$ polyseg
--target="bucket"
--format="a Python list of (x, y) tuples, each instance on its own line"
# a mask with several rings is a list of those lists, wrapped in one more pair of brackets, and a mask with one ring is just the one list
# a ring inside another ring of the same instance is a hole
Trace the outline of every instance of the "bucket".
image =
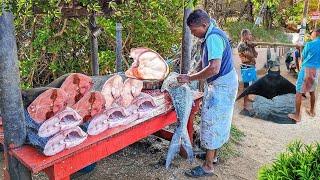
[(257, 73), (255, 68), (251, 66), (243, 66), (241, 68), (241, 72), (242, 80), (244, 83), (253, 82), (251, 81), (256, 81), (257, 79)]

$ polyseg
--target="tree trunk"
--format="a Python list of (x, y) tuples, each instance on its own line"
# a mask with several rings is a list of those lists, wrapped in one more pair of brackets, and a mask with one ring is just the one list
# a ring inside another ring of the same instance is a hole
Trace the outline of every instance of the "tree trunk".
[[(10, 175), (10, 179), (16, 180), (20, 180), (24, 179), (26, 180), (31, 179), (31, 175), (30, 171), (15, 158), (9, 154), (9, 150), (15, 148), (22, 146), (24, 144), (26, 137), (26, 128), (24, 116), (24, 112), (22, 104), (22, 99), (20, 90), (19, 86), (20, 84), (20, 80), (18, 66), (18, 62), (16, 40), (14, 31), (13, 20), (13, 16), (11, 12), (6, 12), (2, 7), (2, 14), (0, 17), (0, 82), (0, 107), (1, 115), (3, 119), (4, 135), (4, 154), (6, 163), (8, 162), (9, 173)], [(5, 168), (5, 175), (8, 175)]]
[(247, 4), (248, 3), (247, 7), (248, 19), (250, 22), (254, 23), (253, 8), (253, 2), (251, 0), (248, 0)]

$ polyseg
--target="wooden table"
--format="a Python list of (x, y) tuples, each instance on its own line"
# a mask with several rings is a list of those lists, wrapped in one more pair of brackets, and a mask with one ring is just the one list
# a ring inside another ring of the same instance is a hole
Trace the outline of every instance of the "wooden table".
[[(70, 175), (89, 165), (102, 159), (146, 137), (153, 134), (168, 140), (170, 140), (173, 133), (163, 129), (167, 126), (177, 122), (176, 112), (171, 109), (164, 113), (146, 120), (133, 122), (127, 125), (121, 126), (107, 130), (96, 136), (89, 136), (82, 144), (49, 157), (45, 156), (32, 146), (27, 145), (11, 150), (10, 153), (15, 157), (33, 173), (37, 173), (41, 171), (45, 172), (51, 180), (66, 180), (70, 179)], [(201, 98), (201, 93), (195, 96), (195, 103), (192, 109), (188, 123), (188, 132), (192, 143), (193, 141), (193, 121), (199, 109)]]

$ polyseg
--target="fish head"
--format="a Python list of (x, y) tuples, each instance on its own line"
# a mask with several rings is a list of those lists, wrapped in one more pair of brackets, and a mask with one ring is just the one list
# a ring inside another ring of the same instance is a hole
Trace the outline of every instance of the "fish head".
[(177, 78), (179, 75), (178, 73), (174, 72), (173, 72), (169, 74), (167, 78), (163, 81), (161, 89), (161, 92), (164, 92), (166, 90), (168, 91), (169, 90), (176, 87), (180, 86), (182, 85), (178, 82)]

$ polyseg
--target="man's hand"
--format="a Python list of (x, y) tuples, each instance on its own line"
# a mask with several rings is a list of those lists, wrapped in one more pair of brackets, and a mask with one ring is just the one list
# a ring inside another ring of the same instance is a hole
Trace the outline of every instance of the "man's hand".
[(177, 78), (178, 82), (181, 83), (189, 83), (190, 81), (190, 76), (186, 74), (180, 74)]

